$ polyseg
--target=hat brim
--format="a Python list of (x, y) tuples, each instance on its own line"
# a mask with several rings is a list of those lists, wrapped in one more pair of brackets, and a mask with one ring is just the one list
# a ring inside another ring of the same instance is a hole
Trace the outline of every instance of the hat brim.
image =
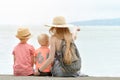
[(44, 26), (48, 27), (52, 27), (65, 28), (70, 27), (74, 27), (76, 26), (71, 24), (65, 25), (51, 25), (47, 24)]

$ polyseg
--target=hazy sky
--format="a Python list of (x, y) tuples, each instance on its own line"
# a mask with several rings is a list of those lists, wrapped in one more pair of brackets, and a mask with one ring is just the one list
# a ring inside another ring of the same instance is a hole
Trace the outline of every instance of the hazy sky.
[(15, 24), (19, 25), (23, 24), (30, 24), (37, 25), (47, 23), (52, 23), (50, 22), (54, 16), (58, 16), (61, 15), (66, 17), (67, 21), (68, 22), (84, 20), (96, 19), (113, 18), (120, 18), (120, 0), (0, 0), (0, 24)]

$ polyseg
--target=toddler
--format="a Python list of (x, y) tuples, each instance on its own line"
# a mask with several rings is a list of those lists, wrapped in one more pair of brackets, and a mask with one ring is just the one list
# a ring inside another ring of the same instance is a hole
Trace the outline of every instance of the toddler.
[[(39, 69), (44, 63), (47, 59), (49, 55), (49, 47), (48, 49), (49, 43), (49, 38), (47, 34), (40, 34), (38, 37), (38, 42), (40, 45), (40, 47), (36, 50), (34, 55), (35, 57), (36, 71), (39, 71), (39, 76), (51, 76), (51, 71), (50, 73), (51, 69), (51, 65), (50, 65), (45, 69), (41, 72)], [(37, 73), (37, 75), (38, 75), (38, 74)]]

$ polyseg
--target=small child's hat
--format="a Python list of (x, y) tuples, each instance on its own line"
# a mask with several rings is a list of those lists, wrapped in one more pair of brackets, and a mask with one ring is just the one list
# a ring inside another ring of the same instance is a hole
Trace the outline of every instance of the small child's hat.
[(26, 27), (22, 27), (18, 28), (16, 36), (17, 38), (22, 39), (30, 38), (31, 36), (31, 34), (28, 28)]

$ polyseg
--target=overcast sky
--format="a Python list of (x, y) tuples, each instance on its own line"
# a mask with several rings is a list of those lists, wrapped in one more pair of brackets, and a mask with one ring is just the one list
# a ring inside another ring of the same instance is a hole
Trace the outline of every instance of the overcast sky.
[(26, 25), (30, 24), (33, 25), (38, 25), (46, 23), (51, 23), (53, 17), (61, 15), (66, 17), (67, 22), (79, 21), (84, 20), (98, 19), (113, 18), (120, 18), (120, 0), (0, 0), (0, 24), (9, 24)]

